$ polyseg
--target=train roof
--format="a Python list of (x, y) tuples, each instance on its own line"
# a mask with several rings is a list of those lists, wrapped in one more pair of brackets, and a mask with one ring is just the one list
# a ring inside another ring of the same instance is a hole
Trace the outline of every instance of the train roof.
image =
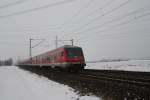
[(64, 48), (82, 48), (78, 46), (66, 45), (65, 45), (60, 47), (59, 47), (55, 49), (47, 51), (47, 52), (42, 53), (31, 58), (37, 57), (36, 56), (40, 56), (44, 54), (46, 54), (50, 52), (52, 52), (59, 49)]
[(81, 48), (81, 47), (69, 45), (65, 45), (63, 46), (59, 48)]

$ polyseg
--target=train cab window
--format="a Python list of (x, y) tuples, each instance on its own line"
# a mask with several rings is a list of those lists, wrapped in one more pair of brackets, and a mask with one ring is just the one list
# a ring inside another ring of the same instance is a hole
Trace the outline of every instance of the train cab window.
[(83, 53), (81, 48), (67, 48), (66, 51), (67, 49), (67, 54), (69, 58), (79, 57), (83, 56)]

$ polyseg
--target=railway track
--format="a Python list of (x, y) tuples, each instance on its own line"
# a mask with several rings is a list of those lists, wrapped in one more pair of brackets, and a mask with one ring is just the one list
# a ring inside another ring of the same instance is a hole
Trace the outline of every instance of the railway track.
[[(70, 74), (74, 74), (73, 76), (75, 77), (76, 75), (76, 79), (78, 77), (88, 80), (99, 81), (104, 81), (108, 82), (109, 81), (113, 83), (114, 82), (126, 84), (135, 85), (141, 86), (148, 87), (150, 88), (150, 73), (140, 72), (132, 72), (124, 71), (108, 70), (91, 70), (89, 69), (87, 70), (88, 69), (81, 71), (78, 73), (66, 73), (66, 74), (70, 76)], [(48, 71), (51, 72), (65, 73), (60, 71), (58, 70), (49, 69)], [(43, 70), (43, 75), (44, 73), (45, 72), (47, 71), (45, 70)]]
[(62, 84), (68, 85), (68, 86), (73, 88), (81, 95), (94, 95), (98, 97), (102, 98), (105, 100), (150, 100), (150, 88), (149, 81), (150, 73), (140, 73), (130, 72), (112, 71), (104, 70), (106, 71), (98, 70), (84, 70), (78, 73), (73, 73), (63, 72), (59, 70), (38, 68), (32, 67), (34, 68), (29, 67), (25, 67), (22, 69), (24, 69), (37, 74), (48, 78), (49, 79)]
[(146, 87), (150, 87), (150, 75), (147, 74), (150, 74), (150, 73), (147, 73), (143, 74), (145, 73), (136, 72), (132, 72), (116, 71), (118, 72), (114, 71), (110, 71), (106, 70), (107, 71), (102, 70), (104, 71), (98, 70), (100, 71), (96, 70), (87, 70), (83, 71), (79, 73), (80, 77), (82, 77), (96, 81), (103, 81), (101, 80), (106, 81), (116, 82), (123, 83), (133, 85), (143, 86)]

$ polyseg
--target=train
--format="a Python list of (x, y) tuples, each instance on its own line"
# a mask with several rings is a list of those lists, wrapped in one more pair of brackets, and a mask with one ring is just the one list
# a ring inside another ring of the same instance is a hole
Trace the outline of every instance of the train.
[(19, 63), (19, 66), (35, 66), (36, 69), (36, 67), (47, 68), (52, 68), (70, 72), (72, 71), (77, 72), (81, 70), (83, 70), (86, 65), (84, 56), (82, 48), (78, 46), (66, 45), (63, 46), (58, 48), (51, 51), (46, 52), (36, 56), (30, 58), (26, 60)]

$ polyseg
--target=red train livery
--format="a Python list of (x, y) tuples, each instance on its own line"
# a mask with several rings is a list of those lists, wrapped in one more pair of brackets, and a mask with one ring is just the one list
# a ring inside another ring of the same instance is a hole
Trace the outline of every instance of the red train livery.
[(35, 56), (28, 60), (25, 61), (20, 65), (33, 66), (50, 67), (55, 68), (64, 69), (68, 71), (73, 70), (78, 71), (84, 69), (85, 63), (85, 61), (82, 49), (81, 47), (75, 46), (66, 45), (64, 46), (63, 46), (52, 51), (51, 51), (38, 55), (39, 56)]

